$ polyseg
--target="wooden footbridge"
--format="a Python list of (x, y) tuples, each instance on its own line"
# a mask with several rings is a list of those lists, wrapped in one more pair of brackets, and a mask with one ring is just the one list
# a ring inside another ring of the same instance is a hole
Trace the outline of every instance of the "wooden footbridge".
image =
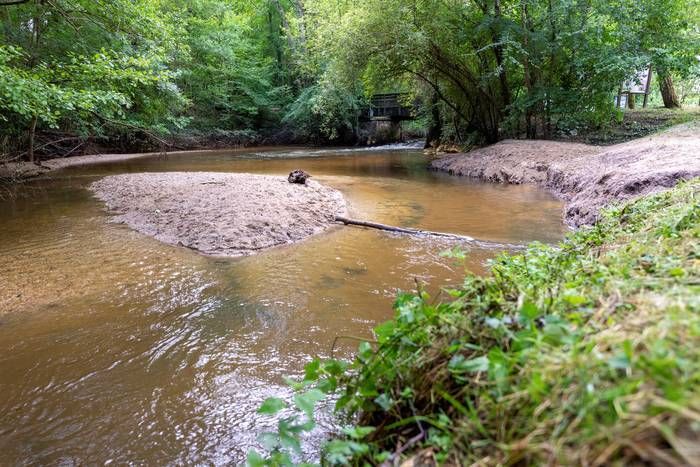
[(376, 120), (389, 120), (394, 121), (411, 120), (415, 119), (413, 106), (406, 106), (405, 103), (409, 93), (387, 93), (385, 94), (376, 94), (371, 97), (370, 104), (364, 113), (364, 117), (371, 121)]

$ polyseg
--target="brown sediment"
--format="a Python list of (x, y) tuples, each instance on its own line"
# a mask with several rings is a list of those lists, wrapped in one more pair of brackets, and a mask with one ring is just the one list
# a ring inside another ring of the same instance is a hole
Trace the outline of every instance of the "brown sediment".
[[(114, 154), (95, 154), (75, 156), (43, 160), (37, 164), (26, 161), (4, 161), (0, 158), (0, 178), (20, 180), (31, 178), (64, 168), (125, 161), (149, 157), (159, 156), (163, 157), (187, 154), (220, 153), (229, 154), (233, 152), (241, 152), (250, 150), (251, 148), (237, 147), (233, 148), (199, 149), (162, 152), (154, 152)], [(260, 146), (255, 148), (256, 151), (263, 151), (269, 149), (279, 149), (279, 147), (269, 146)]]
[(196, 172), (170, 172), (115, 175), (104, 178), (90, 185), (90, 189), (115, 213), (114, 221), (125, 223), (135, 230), (169, 244), (187, 247), (208, 255), (223, 256), (244, 256), (266, 248), (299, 241), (330, 228), (336, 215), (345, 213), (345, 202), (341, 193), (311, 180), (305, 185), (287, 183), (286, 177), (261, 175)]
[(473, 177), (490, 181), (515, 184), (532, 183), (542, 186), (566, 201), (565, 220), (569, 225), (576, 226), (594, 223), (601, 208), (611, 203), (625, 200), (670, 188), (680, 181), (700, 176), (700, 126), (697, 122), (675, 127), (655, 135), (607, 147), (600, 147), (581, 144), (534, 140), (507, 140), (463, 154), (452, 154), (433, 160), (431, 168), (456, 175)]
[[(149, 152), (151, 153), (116, 154), (100, 154), (76, 156), (71, 157), (50, 159), (37, 164), (25, 161), (0, 163), (0, 178), (10, 178), (23, 179), (30, 178), (56, 170), (68, 167), (123, 161), (159, 155), (164, 153)], [(174, 154), (183, 153), (184, 151), (179, 152), (170, 152), (166, 154)]]

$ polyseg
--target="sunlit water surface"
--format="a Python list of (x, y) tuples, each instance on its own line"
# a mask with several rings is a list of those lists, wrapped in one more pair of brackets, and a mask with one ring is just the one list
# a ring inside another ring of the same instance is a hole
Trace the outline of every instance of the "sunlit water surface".
[[(255, 414), (260, 402), (269, 395), (288, 395), (282, 377), (299, 374), (311, 357), (328, 357), (335, 336), (371, 336), (371, 328), (392, 316), (391, 304), (398, 290), (411, 290), (418, 279), (435, 296), (442, 287), (459, 284), (466, 268), (483, 274), (486, 260), (499, 252), (492, 249), (471, 249), (466, 266), (439, 255), (455, 243), (341, 226), (295, 245), (276, 248), (251, 257), (228, 259), (205, 257), (187, 249), (166, 245), (109, 221), (109, 215), (85, 186), (107, 174), (161, 171), (209, 171), (284, 174), (298, 167), (312, 173), (316, 180), (343, 191), (353, 217), (397, 225), (457, 233), (497, 242), (556, 241), (562, 237), (561, 203), (535, 187), (485, 184), (427, 171), (425, 155), (418, 151), (311, 151), (295, 149), (260, 152), (212, 152), (175, 155), (64, 170), (20, 189), (17, 199), (0, 202), (0, 465), (125, 463), (146, 464), (239, 463), (261, 433), (275, 424), (274, 420)], [(305, 447), (310, 457), (334, 421), (326, 418), (318, 434)], [(334, 356), (348, 357), (357, 343), (344, 341)]]

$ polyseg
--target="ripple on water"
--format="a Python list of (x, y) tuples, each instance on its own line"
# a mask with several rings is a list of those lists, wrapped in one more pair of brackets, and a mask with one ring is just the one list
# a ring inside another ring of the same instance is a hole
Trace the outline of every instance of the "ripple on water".
[[(84, 187), (101, 175), (126, 172), (177, 170), (231, 171), (283, 174), (299, 166), (345, 194), (353, 216), (393, 224), (460, 233), (501, 242), (559, 239), (562, 229), (559, 201), (528, 187), (496, 187), (451, 179), (426, 172), (421, 153), (356, 151), (289, 160), (289, 154), (263, 161), (222, 153), (147, 159), (64, 171), (58, 179), (42, 181), (29, 197), (0, 204), (0, 464), (84, 464), (103, 463), (184, 464), (241, 462), (259, 433), (273, 427), (276, 420), (255, 415), (260, 402), (270, 395), (291, 397), (282, 377), (299, 374), (310, 357), (330, 357), (331, 344), (337, 335), (369, 335), (372, 326), (392, 316), (391, 304), (397, 291), (413, 288), (415, 279), (426, 282), (428, 291), (437, 296), (440, 285), (460, 282), (464, 267), (483, 273), (485, 261), (495, 252), (472, 247), (465, 266), (439, 254), (453, 243), (343, 227), (301, 243), (240, 259), (210, 258), (145, 237), (121, 225), (108, 223), (106, 214)], [(324, 434), (333, 428), (332, 418), (325, 416), (318, 432), (310, 437), (305, 448), (311, 457)], [(341, 341), (335, 356), (349, 356), (357, 343)]]

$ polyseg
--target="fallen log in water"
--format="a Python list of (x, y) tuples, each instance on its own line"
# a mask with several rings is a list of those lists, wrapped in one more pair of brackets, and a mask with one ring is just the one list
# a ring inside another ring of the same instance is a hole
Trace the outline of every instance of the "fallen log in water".
[(374, 222), (357, 220), (348, 218), (341, 216), (336, 216), (335, 220), (346, 225), (354, 225), (371, 228), (393, 232), (410, 234), (414, 235), (435, 236), (451, 238), (456, 239), (473, 242), (475, 239), (468, 236), (449, 233), (429, 231), (425, 230), (392, 226)]
[(335, 215), (335, 220), (346, 225), (352, 225), (382, 230), (392, 232), (423, 236), (433, 236), (453, 239), (468, 242), (472, 245), (480, 248), (491, 249), (520, 250), (524, 249), (526, 245), (518, 244), (500, 243), (475, 239), (469, 236), (450, 233), (432, 231), (402, 227), (392, 226), (375, 222), (358, 220)]

